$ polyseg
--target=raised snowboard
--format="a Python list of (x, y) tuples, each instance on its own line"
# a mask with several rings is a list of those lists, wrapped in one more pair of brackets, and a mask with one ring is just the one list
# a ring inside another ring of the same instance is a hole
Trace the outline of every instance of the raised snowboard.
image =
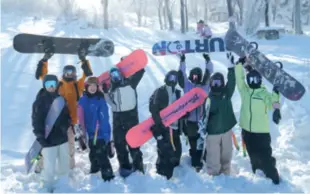
[(114, 52), (114, 44), (111, 40), (96, 38), (77, 38), (61, 37), (45, 36), (41, 35), (29, 34), (22, 33), (15, 36), (13, 40), (13, 46), (15, 50), (21, 53), (42, 53), (49, 52), (59, 54), (77, 54), (79, 49), (85, 49), (88, 56), (107, 57), (111, 56)]
[[(123, 76), (124, 76), (127, 78), (131, 76), (138, 71), (142, 69), (147, 65), (148, 61), (146, 54), (143, 50), (139, 49), (134, 51), (129, 55), (127, 56), (121, 61), (117, 64), (116, 65), (117, 68), (119, 68)], [(98, 76), (98, 77), (99, 82), (101, 83), (105, 82), (108, 86), (110, 83), (110, 79), (109, 72), (107, 71)]]
[(215, 38), (205, 39), (188, 40), (166, 41), (162, 41), (154, 44), (152, 48), (152, 51), (153, 55), (158, 56), (172, 55), (179, 54), (184, 53), (182, 54), (193, 53), (200, 53), (221, 52), (226, 52), (225, 48), (224, 39), (220, 37), (213, 37)]
[(254, 44), (244, 39), (236, 30), (230, 29), (226, 34), (225, 39), (226, 49), (235, 53), (240, 56), (248, 55), (252, 67), (261, 73), (261, 75), (267, 79), (273, 85), (278, 87), (279, 92), (285, 97), (290, 100), (295, 101), (299, 100), (305, 93), (305, 89), (303, 85), (293, 77), (283, 70), (282, 65), (280, 67), (268, 59), (268, 58), (253, 46), (256, 44), (257, 48), (258, 47), (257, 43)]
[[(183, 116), (188, 112), (190, 112), (199, 106), (204, 103), (204, 101), (207, 97), (206, 93), (203, 89), (199, 88), (194, 88), (184, 95), (179, 99), (161, 111), (160, 114), (163, 124), (167, 127), (174, 122), (179, 119)], [(154, 137), (150, 129), (154, 124), (154, 120), (150, 117), (148, 119), (133, 127), (127, 132), (126, 137), (127, 142), (132, 148), (136, 148), (142, 145), (151, 138)]]
[[(47, 116), (45, 120), (45, 138), (47, 138), (51, 131), (56, 121), (63, 109), (65, 104), (65, 101), (63, 97), (59, 96), (53, 102), (51, 106)], [(25, 158), (25, 162), (27, 174), (29, 173), (33, 165), (37, 160), (42, 148), (41, 144), (36, 140), (35, 140), (32, 145)]]

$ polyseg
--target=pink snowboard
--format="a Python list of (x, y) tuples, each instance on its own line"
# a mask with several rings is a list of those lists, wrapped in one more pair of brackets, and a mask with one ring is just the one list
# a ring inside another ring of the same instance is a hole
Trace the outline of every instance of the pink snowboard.
[[(188, 112), (190, 112), (199, 106), (204, 102), (207, 97), (206, 93), (203, 89), (199, 88), (194, 88), (188, 92), (179, 99), (172, 104), (161, 111), (160, 114), (164, 125), (167, 127), (174, 122), (183, 116)], [(154, 137), (150, 129), (154, 124), (153, 120), (150, 116), (150, 118), (137, 125), (133, 127), (128, 131), (126, 135), (126, 139), (128, 143), (132, 148), (136, 148), (142, 145), (151, 138)]]
[[(127, 78), (131, 76), (138, 71), (144, 68), (147, 64), (148, 60), (146, 54), (142, 49), (139, 49), (134, 51), (129, 55), (127, 56), (121, 61), (116, 65), (120, 70), (125, 77)], [(110, 81), (110, 79), (109, 72), (107, 71), (98, 76), (99, 82), (99, 83), (103, 83), (104, 81), (109, 87)]]

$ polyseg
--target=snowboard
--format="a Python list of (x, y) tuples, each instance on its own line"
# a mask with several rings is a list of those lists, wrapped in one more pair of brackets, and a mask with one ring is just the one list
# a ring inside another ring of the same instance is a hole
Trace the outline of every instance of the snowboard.
[[(53, 102), (50, 108), (46, 118), (45, 121), (45, 138), (47, 138), (51, 131), (57, 119), (61, 113), (65, 105), (65, 101), (63, 97), (59, 96)], [(42, 149), (42, 147), (40, 143), (36, 140), (35, 140), (30, 148), (30, 149), (26, 155), (25, 160), (25, 162), (27, 173), (28, 174), (36, 161), (37, 161), (39, 155)]]
[[(203, 104), (207, 96), (206, 92), (200, 88), (194, 88), (188, 92), (180, 98), (170, 105), (161, 111), (160, 110), (160, 115), (162, 119), (163, 124), (167, 127), (174, 122), (179, 119), (183, 116), (188, 112), (190, 112), (202, 104)], [(154, 124), (154, 120), (150, 117), (148, 119), (133, 127), (127, 132), (126, 136), (126, 140), (130, 147), (135, 148), (139, 147), (151, 138), (154, 137), (150, 129)]]
[[(233, 29), (229, 29), (226, 34), (225, 39), (226, 49), (235, 53), (240, 56), (248, 56), (252, 67), (258, 71), (265, 78), (272, 84), (278, 87), (279, 92), (288, 99), (293, 101), (297, 101), (301, 99), (305, 92), (305, 88), (302, 84), (289, 74), (283, 70), (282, 63), (278, 62), (275, 63), (270, 60), (263, 54), (258, 50), (258, 44), (254, 42), (249, 42), (242, 37), (237, 31)], [(280, 63), (279, 67), (276, 63)]]
[(80, 38), (58, 37), (49, 36), (30, 34), (23, 33), (15, 36), (13, 40), (13, 46), (15, 50), (21, 53), (42, 53), (49, 52), (59, 54), (78, 54), (78, 49), (85, 49), (88, 56), (107, 57), (113, 55), (114, 51), (114, 44), (111, 40), (96, 38)]
[[(119, 68), (123, 76), (127, 78), (131, 76), (138, 71), (142, 69), (147, 65), (148, 61), (146, 54), (142, 49), (139, 49), (134, 51), (117, 64), (116, 65), (117, 68)], [(109, 72), (107, 71), (98, 76), (99, 83), (106, 83), (109, 87), (110, 81), (110, 79)]]
[(212, 37), (214, 38), (204, 39), (186, 40), (166, 41), (162, 41), (154, 44), (152, 48), (152, 54), (156, 56), (174, 55), (177, 54), (198, 53), (222, 52), (226, 52), (224, 39), (221, 37)]

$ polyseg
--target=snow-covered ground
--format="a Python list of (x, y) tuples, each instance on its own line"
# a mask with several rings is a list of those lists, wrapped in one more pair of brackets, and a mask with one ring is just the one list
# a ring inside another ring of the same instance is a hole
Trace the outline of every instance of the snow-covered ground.
[[(282, 122), (277, 126), (271, 122), (272, 145), (278, 168), (283, 181), (280, 185), (276, 186), (270, 181), (258, 175), (252, 175), (249, 159), (235, 150), (232, 163), (233, 175), (229, 177), (223, 175), (216, 177), (210, 177), (204, 172), (197, 174), (189, 165), (188, 147), (183, 141), (183, 152), (181, 165), (175, 169), (174, 178), (169, 181), (155, 173), (156, 148), (154, 140), (147, 142), (142, 148), (144, 161), (148, 166), (146, 175), (135, 173), (124, 181), (118, 176), (109, 183), (104, 183), (99, 176), (90, 176), (88, 172), (89, 168), (88, 153), (76, 154), (77, 167), (72, 173), (72, 179), (59, 179), (55, 192), (201, 192), (301, 192), (310, 193), (310, 127), (310, 97), (309, 93), (310, 85), (310, 57), (309, 53), (310, 37), (304, 36), (285, 35), (280, 40), (272, 41), (258, 41), (260, 50), (264, 52), (272, 60), (281, 60), (284, 64), (284, 69), (303, 83), (308, 90), (301, 100), (296, 102), (282, 99)], [(111, 39), (116, 45), (115, 54), (108, 58), (89, 57), (94, 73), (98, 75), (112, 67), (123, 56), (138, 48), (144, 49), (148, 54), (149, 63), (146, 68), (146, 73), (138, 87), (140, 119), (141, 122), (149, 116), (148, 107), (148, 99), (155, 88), (163, 84), (164, 74), (171, 69), (176, 69), (178, 65), (178, 58), (174, 56), (156, 57), (151, 54), (152, 45), (161, 40), (194, 39), (194, 34), (183, 35), (178, 32), (171, 32), (155, 30), (145, 28), (127, 27), (111, 29), (107, 31), (95, 29), (80, 29), (81, 24), (79, 20), (72, 23), (66, 23), (47, 18), (35, 20), (31, 18), (18, 18), (12, 15), (2, 15), (0, 40), (1, 52), (1, 122), (2, 135), (1, 142), (1, 185), (4, 192), (41, 192), (40, 185), (40, 176), (33, 173), (25, 174), (24, 157), (34, 139), (31, 124), (31, 108), (37, 92), (42, 85), (41, 81), (38, 81), (33, 77), (38, 60), (43, 56), (36, 54), (22, 54), (15, 51), (12, 46), (13, 36), (21, 32), (70, 37), (103, 37)], [(67, 64), (75, 64), (79, 61), (75, 55), (56, 55), (50, 60), (49, 71), (61, 76), (63, 66)], [(226, 55), (222, 53), (210, 53), (216, 71), (223, 72), (226, 76)], [(199, 66), (203, 67), (203, 57), (199, 54), (188, 54), (187, 59), (188, 68)], [(227, 31), (227, 23), (211, 25), (214, 32), (221, 36)], [(236, 89), (233, 99), (235, 115), (239, 118), (240, 102), (239, 94)], [(117, 175), (118, 165), (117, 160), (113, 157), (112, 162), (114, 171)], [(240, 145), (240, 128), (236, 125), (234, 130)], [(265, 84), (271, 89), (270, 83)]]

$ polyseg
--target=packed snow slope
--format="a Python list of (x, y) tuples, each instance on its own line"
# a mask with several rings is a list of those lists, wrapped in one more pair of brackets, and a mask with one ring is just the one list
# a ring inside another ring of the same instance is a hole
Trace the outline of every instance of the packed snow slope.
[[(154, 140), (147, 142), (142, 148), (144, 161), (147, 165), (146, 175), (135, 173), (124, 181), (118, 175), (118, 164), (115, 156), (111, 161), (117, 178), (108, 183), (104, 183), (99, 176), (88, 174), (89, 164), (87, 153), (80, 153), (76, 154), (77, 167), (72, 173), (69, 179), (61, 178), (57, 183), (55, 192), (178, 192), (299, 192), (310, 193), (310, 127), (310, 97), (309, 93), (310, 85), (310, 59), (309, 52), (310, 38), (305, 36), (284, 35), (279, 41), (258, 41), (260, 50), (273, 60), (278, 60), (284, 62), (284, 69), (303, 83), (308, 90), (300, 101), (294, 102), (282, 98), (282, 122), (277, 126), (270, 121), (273, 152), (277, 160), (277, 166), (283, 181), (280, 185), (276, 186), (270, 181), (259, 175), (252, 175), (248, 157), (243, 157), (242, 152), (234, 150), (232, 165), (233, 172), (232, 176), (223, 176), (211, 177), (204, 171), (197, 174), (190, 166), (190, 159), (188, 155), (188, 147), (183, 136), (183, 153), (180, 166), (175, 169), (173, 180), (168, 181), (155, 173), (156, 145)], [(178, 68), (179, 61), (176, 56), (155, 57), (151, 53), (151, 48), (154, 43), (163, 40), (191, 39), (196, 37), (193, 32), (183, 35), (178, 32), (173, 32), (154, 30), (148, 28), (126, 27), (109, 29), (108, 31), (96, 29), (80, 29), (81, 23), (77, 21), (70, 23), (47, 18), (33, 20), (33, 18), (19, 18), (15, 16), (2, 14), (2, 19), (0, 39), (1, 51), (1, 112), (2, 128), (1, 149), (1, 184), (4, 192), (43, 192), (40, 188), (40, 176), (33, 173), (25, 174), (24, 157), (34, 139), (31, 123), (31, 108), (37, 92), (42, 86), (42, 82), (35, 79), (34, 74), (37, 62), (43, 56), (39, 54), (22, 54), (15, 51), (12, 46), (12, 40), (15, 35), (21, 32), (68, 37), (103, 37), (111, 39), (116, 45), (115, 54), (109, 58), (89, 57), (94, 73), (98, 75), (112, 67), (118, 62), (121, 56), (127, 55), (132, 51), (138, 48), (144, 49), (148, 54), (149, 63), (146, 68), (146, 73), (138, 87), (140, 121), (144, 120), (150, 115), (148, 111), (148, 100), (152, 92), (163, 83), (165, 73), (172, 69)], [(49, 71), (60, 76), (64, 65), (69, 64), (76, 64), (78, 60), (77, 56), (55, 54), (49, 62)], [(225, 53), (210, 53), (216, 71), (223, 72), (226, 77), (227, 70)], [(186, 60), (189, 69), (197, 66), (204, 67), (204, 61), (201, 54), (188, 54)], [(210, 24), (213, 30), (218, 36), (223, 36), (227, 29), (227, 24)], [(241, 101), (237, 89), (232, 99), (236, 116), (238, 119)], [(240, 128), (235, 125), (234, 130), (240, 145)], [(272, 86), (266, 82), (267, 87), (271, 90)], [(80, 76), (82, 71), (78, 66)]]

